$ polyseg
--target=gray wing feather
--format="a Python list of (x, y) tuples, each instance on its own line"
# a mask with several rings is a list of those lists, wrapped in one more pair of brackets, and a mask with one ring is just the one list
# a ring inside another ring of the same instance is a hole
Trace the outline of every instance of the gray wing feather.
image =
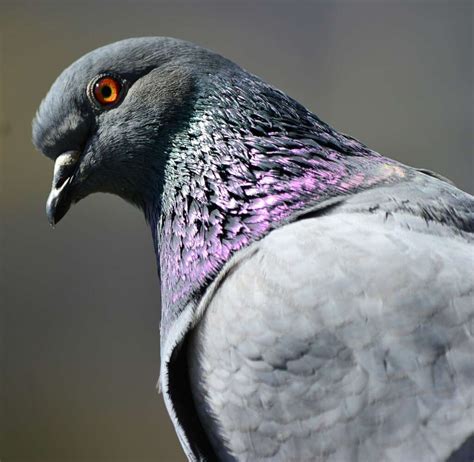
[(472, 241), (466, 233), (455, 233), (448, 227), (410, 215), (389, 219), (381, 208), (375, 214), (342, 211), (338, 213), (299, 221), (272, 232), (235, 264), (216, 288), (202, 320), (192, 334), (188, 350), (192, 390), (198, 413), (221, 460), (342, 461), (445, 461), (474, 431), (474, 255)]

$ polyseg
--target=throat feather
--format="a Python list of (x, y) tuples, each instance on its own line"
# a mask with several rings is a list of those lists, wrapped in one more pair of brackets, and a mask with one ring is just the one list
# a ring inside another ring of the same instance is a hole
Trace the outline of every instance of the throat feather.
[(176, 138), (165, 170), (165, 186), (157, 232), (162, 291), (162, 338), (166, 337), (166, 330), (179, 315), (184, 306), (192, 300), (198, 301), (203, 292), (218, 272), (234, 253), (262, 237), (291, 219), (292, 215), (323, 200), (361, 190), (382, 179), (380, 166), (392, 162), (370, 150), (357, 141), (336, 132), (287, 96), (269, 87), (262, 82), (249, 77), (245, 79), (240, 78), (234, 86), (212, 86), (202, 99), (202, 107), (198, 110), (187, 131)]

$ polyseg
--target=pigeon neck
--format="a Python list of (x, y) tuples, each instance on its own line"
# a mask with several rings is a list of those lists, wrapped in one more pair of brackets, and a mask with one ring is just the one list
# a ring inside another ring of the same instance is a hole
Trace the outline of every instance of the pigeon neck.
[(229, 76), (220, 84), (217, 78), (207, 86), (196, 103), (194, 114), (187, 129), (175, 137), (164, 172), (165, 182), (162, 198), (154, 219), (150, 216), (161, 276), (162, 294), (162, 339), (166, 338), (166, 331), (187, 303), (199, 300), (205, 288), (234, 253), (291, 219), (297, 212), (325, 199), (355, 192), (392, 177), (394, 163), (370, 150), (356, 140), (336, 132), (289, 97), (251, 76)]

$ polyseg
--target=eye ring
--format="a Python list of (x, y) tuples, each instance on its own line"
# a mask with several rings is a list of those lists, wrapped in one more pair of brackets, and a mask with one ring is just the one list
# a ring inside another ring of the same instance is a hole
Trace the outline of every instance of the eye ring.
[(114, 74), (110, 73), (105, 73), (97, 76), (88, 84), (88, 94), (89, 98), (98, 109), (109, 109), (117, 106), (122, 100), (127, 88), (126, 81)]

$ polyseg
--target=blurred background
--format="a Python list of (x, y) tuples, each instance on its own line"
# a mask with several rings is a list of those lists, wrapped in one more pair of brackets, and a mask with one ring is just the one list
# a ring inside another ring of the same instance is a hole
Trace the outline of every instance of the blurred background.
[(140, 213), (113, 196), (95, 195), (75, 206), (55, 230), (48, 225), (44, 211), (52, 174), (52, 163), (35, 152), (31, 144), (31, 120), (42, 97), (60, 72), (83, 54), (106, 43), (131, 36), (168, 35), (193, 41), (223, 54), (293, 96), (331, 125), (360, 139), (375, 150), (408, 164), (432, 169), (454, 180), (462, 188), (473, 193), (473, 5), (471, 1), (267, 1), (86, 1), (0, 2), (0, 309), (0, 461), (5, 462), (112, 462), (185, 461), (155, 385), (159, 368), (159, 288), (150, 233)]

